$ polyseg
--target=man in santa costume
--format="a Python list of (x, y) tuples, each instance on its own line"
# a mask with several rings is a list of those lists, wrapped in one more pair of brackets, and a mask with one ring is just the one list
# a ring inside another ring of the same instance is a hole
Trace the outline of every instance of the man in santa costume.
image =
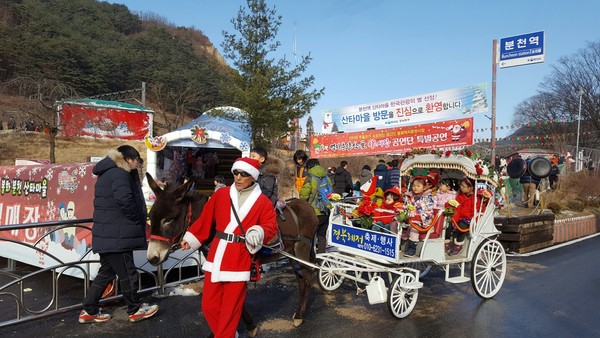
[[(262, 246), (270, 241), (277, 233), (276, 214), (271, 201), (261, 193), (261, 188), (254, 182), (258, 179), (260, 165), (257, 160), (248, 158), (238, 158), (234, 163), (231, 170), (234, 176), (234, 185), (217, 190), (206, 204), (201, 215), (184, 235), (181, 246), (185, 250), (191, 249), (195, 250), (208, 240), (212, 227), (217, 230), (209, 250), (208, 256), (202, 267), (205, 273), (202, 307), (206, 319), (215, 337), (236, 337), (238, 324), (246, 295), (247, 283), (250, 277), (251, 255), (256, 253)], [(238, 216), (241, 226), (234, 215)]]

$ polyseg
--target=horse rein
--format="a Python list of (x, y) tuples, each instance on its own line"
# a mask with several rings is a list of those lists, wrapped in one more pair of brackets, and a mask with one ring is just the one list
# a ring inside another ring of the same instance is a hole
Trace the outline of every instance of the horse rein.
[(178, 234), (171, 238), (168, 238), (163, 236), (155, 235), (151, 234), (149, 239), (152, 239), (167, 243), (171, 245), (169, 249), (169, 254), (177, 250), (181, 247), (180, 241), (184, 234), (188, 230), (192, 223), (192, 205), (190, 202), (188, 205), (188, 211), (186, 216), (186, 220), (185, 220), (187, 224), (183, 231), (179, 234)]

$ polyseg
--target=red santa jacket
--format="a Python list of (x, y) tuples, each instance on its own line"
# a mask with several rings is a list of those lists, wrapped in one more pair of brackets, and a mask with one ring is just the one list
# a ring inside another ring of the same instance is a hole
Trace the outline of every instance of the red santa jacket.
[[(260, 187), (256, 184), (254, 188), (242, 206), (238, 209), (238, 194), (236, 189), (230, 186), (220, 189), (213, 194), (204, 207), (200, 217), (194, 222), (184, 237), (193, 249), (198, 249), (202, 243), (208, 240), (211, 228), (215, 227), (217, 231), (241, 236), (242, 232), (234, 216), (230, 199), (235, 207), (245, 232), (254, 229), (263, 233), (263, 244), (267, 243), (277, 234), (276, 214), (271, 201), (261, 193)], [(214, 237), (207, 258), (202, 267), (204, 271), (211, 272), (211, 282), (236, 281), (248, 281), (250, 276), (251, 256), (244, 242), (230, 242)]]
[(388, 224), (392, 222), (395, 218), (399, 209), (402, 207), (402, 203), (397, 201), (391, 204), (383, 203), (380, 207), (375, 209), (373, 219), (373, 221), (380, 221), (384, 224)]
[(454, 221), (458, 222), (462, 219), (466, 219), (470, 220), (474, 217), (475, 195), (473, 194), (469, 195), (459, 192), (457, 195), (456, 200), (460, 205), (456, 208), (456, 212), (452, 217)]

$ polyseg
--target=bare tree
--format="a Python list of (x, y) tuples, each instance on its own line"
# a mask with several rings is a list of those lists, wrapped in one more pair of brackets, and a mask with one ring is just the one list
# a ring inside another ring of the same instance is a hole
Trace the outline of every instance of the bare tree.
[[(191, 106), (201, 98), (201, 94), (198, 89), (190, 87), (186, 87), (180, 90), (174, 90), (161, 83), (159, 83), (150, 85), (147, 93), (148, 99), (156, 104), (155, 115), (161, 117), (168, 132), (173, 131), (183, 124), (185, 118), (193, 108)], [(171, 114), (166, 113), (171, 111)]]
[(78, 96), (73, 88), (59, 81), (51, 79), (41, 78), (19, 77), (0, 84), (0, 90), (2, 93), (27, 97), (31, 100), (19, 107), (19, 111), (27, 118), (42, 124), (44, 131), (48, 133), (49, 137), (50, 152), (49, 157), (51, 163), (55, 163), (55, 159), (56, 137), (61, 127), (61, 122), (58, 117), (57, 102), (63, 99)]
[[(535, 130), (537, 136), (544, 136), (558, 133), (575, 135), (577, 130), (577, 122), (579, 115), (579, 104), (581, 98), (581, 133), (585, 133), (586, 137), (579, 140), (582, 147), (597, 148), (600, 144), (600, 41), (596, 42), (589, 42), (586, 47), (569, 56), (560, 58), (557, 65), (553, 66), (553, 72), (540, 85), (541, 90), (534, 96), (522, 102), (516, 107), (514, 121), (520, 123), (535, 123), (540, 127)], [(569, 141), (575, 144), (575, 137)]]

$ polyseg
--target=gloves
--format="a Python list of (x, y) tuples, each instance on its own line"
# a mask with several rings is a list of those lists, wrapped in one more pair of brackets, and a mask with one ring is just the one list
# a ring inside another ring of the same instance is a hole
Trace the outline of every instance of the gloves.
[(260, 231), (253, 229), (249, 229), (246, 234), (245, 238), (245, 242), (248, 249), (251, 254), (255, 254), (257, 252), (262, 248), (262, 244), (264, 235)]

